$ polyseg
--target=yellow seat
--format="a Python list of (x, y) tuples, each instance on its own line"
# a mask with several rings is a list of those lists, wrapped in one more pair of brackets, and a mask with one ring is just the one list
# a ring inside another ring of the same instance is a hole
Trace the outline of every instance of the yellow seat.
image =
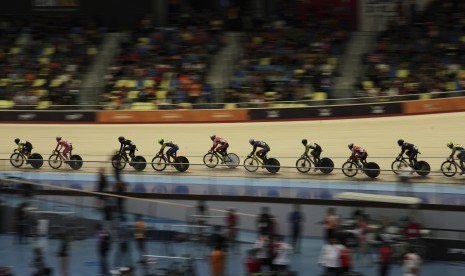
[(98, 53), (98, 49), (95, 47), (88, 47), (87, 50), (87, 55), (96, 55)]
[(409, 75), (409, 70), (405, 69), (399, 69), (401, 70), (397, 70), (396, 75), (399, 78), (407, 78)]
[(58, 79), (53, 79), (50, 84), (50, 87), (58, 87), (62, 84), (62, 80)]
[(39, 101), (38, 106), (37, 104), (36, 109), (48, 109), (51, 104), (52, 106), (52, 102), (50, 101)]
[(147, 37), (139, 37), (138, 40), (139, 44), (144, 45), (148, 45), (150, 41), (151, 40)]
[(362, 84), (362, 85), (365, 90), (371, 89), (375, 86), (374, 85), (372, 81), (365, 80), (367, 81), (363, 81)]
[(167, 91), (165, 90), (159, 90), (156, 92), (156, 96), (157, 100), (162, 101), (166, 99)]
[(119, 81), (118, 79), (115, 83), (114, 87), (119, 87), (117, 88), (128, 86), (126, 85), (127, 81), (128, 80), (121, 79)]
[(178, 104), (179, 108), (184, 109), (192, 109), (192, 104), (187, 102), (182, 102), (184, 103), (180, 103)]
[(277, 92), (271, 91), (267, 92), (265, 92), (264, 95), (265, 95), (265, 99), (268, 101), (272, 101), (276, 100), (277, 96)]
[(54, 54), (55, 52), (55, 48), (53, 47), (47, 47), (43, 49), (42, 54), (44, 56), (49, 56)]
[(316, 101), (322, 101), (327, 99), (327, 93), (325, 92), (316, 92), (312, 94), (312, 99)]
[(153, 87), (154, 87), (155, 83), (155, 81), (151, 79), (147, 79), (143, 81), (144, 85), (144, 88)]
[(37, 59), (40, 64), (42, 65), (46, 65), (50, 63), (50, 59), (47, 57), (40, 57)]
[(303, 69), (295, 69), (294, 72), (295, 75), (303, 75), (306, 71)]
[(13, 101), (5, 100), (0, 100), (0, 109), (8, 109), (12, 108), (15, 105)]
[(131, 110), (152, 110), (156, 109), (156, 106), (151, 102), (135, 102), (131, 104)]
[(456, 82), (447, 82), (446, 85), (446, 91), (455, 91), (457, 89)]
[(0, 87), (3, 87), (8, 85), (11, 81), (11, 79), (0, 79)]
[(41, 97), (45, 97), (48, 96), (49, 92), (48, 90), (44, 89), (39, 89), (41, 90), (37, 90), (37, 96)]
[(236, 103), (227, 103), (224, 105), (224, 109), (236, 109), (237, 106)]
[(126, 87), (131, 88), (135, 88), (137, 86), (137, 82), (134, 80), (127, 80), (126, 83)]
[(270, 65), (271, 63), (271, 58), (261, 58), (259, 61), (259, 65), (266, 66), (266, 65)]
[(428, 93), (429, 94), (424, 93), (426, 94), (420, 94), (419, 96), (419, 100), (427, 100), (432, 98), (432, 95)]
[(11, 49), (10, 47), (9, 54), (14, 55), (20, 54), (21, 52), (21, 48), (17, 47), (12, 47)]
[(46, 82), (46, 80), (44, 79), (35, 79), (32, 84), (33, 87), (39, 87), (43, 86)]
[(135, 90), (129, 92), (127, 97), (129, 98), (127, 99), (134, 100), (138, 99), (139, 95), (139, 91)]

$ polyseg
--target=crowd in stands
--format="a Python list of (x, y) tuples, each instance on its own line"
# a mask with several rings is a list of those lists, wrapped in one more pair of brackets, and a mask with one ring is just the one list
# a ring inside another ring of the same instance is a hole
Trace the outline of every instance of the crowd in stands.
[(235, 70), (230, 86), (226, 91), (226, 102), (251, 102), (262, 104), (272, 101), (290, 101), (312, 99), (313, 92), (323, 92), (331, 98), (333, 87), (333, 78), (338, 75), (338, 68), (339, 58), (344, 51), (345, 42), (350, 34), (341, 22), (330, 18), (326, 18), (318, 21), (307, 17), (307, 21), (303, 24), (281, 20), (263, 23), (244, 33), (244, 52)]
[[(415, 14), (410, 18), (401, 18), (393, 21), (385, 31), (380, 34), (373, 51), (363, 59), (366, 67), (364, 76), (359, 79), (355, 85), (355, 89), (358, 96), (368, 96), (372, 97), (385, 96), (391, 96), (461, 90), (465, 89), (465, 6), (465, 2), (458, 0), (448, 0), (444, 1), (433, 1), (423, 14)], [(429, 98), (429, 94), (423, 94), (422, 98)]]
[(105, 90), (101, 97), (101, 103), (110, 109), (127, 108), (140, 108), (145, 106), (149, 109), (161, 108), (165, 105), (183, 105), (187, 108), (190, 104), (211, 102), (212, 87), (206, 80), (211, 58), (224, 44), (221, 21), (208, 19), (195, 21), (195, 25), (178, 26), (158, 28), (148, 19), (143, 19), (139, 26), (122, 46), (122, 51), (108, 70), (106, 77), (107, 84)]
[(0, 94), (1, 100), (8, 101), (17, 106), (23, 105), (41, 108), (45, 108), (52, 103), (58, 105), (76, 105), (81, 83), (81, 77), (97, 52), (104, 30), (92, 21), (84, 20), (76, 22), (73, 18), (67, 18), (62, 16), (42, 18), (38, 17), (20, 25), (10, 22), (3, 22), (0, 28), (1, 35), (0, 50)]

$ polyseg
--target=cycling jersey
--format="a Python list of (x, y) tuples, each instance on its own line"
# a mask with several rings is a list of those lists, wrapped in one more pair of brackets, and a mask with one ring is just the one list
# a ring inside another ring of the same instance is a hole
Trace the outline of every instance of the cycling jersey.
[(253, 144), (253, 146), (254, 152), (258, 146), (259, 147), (265, 149), (270, 148), (268, 144), (266, 142), (262, 141), (255, 141)]
[(165, 147), (169, 147), (169, 148), (166, 152), (167, 155), (170, 155), (175, 156), (176, 153), (179, 148), (178, 145), (177, 145), (171, 141), (167, 142), (165, 142), (162, 144), (162, 148), (160, 149), (160, 153), (163, 152), (163, 151)]
[(321, 146), (320, 146), (316, 143), (307, 143), (309, 144), (305, 145), (305, 153), (303, 154), (307, 155), (310, 149), (312, 149), (311, 154), (319, 156), (321, 154), (322, 150)]
[(465, 149), (462, 145), (456, 144), (454, 144), (452, 148), (452, 151), (451, 156), (458, 152), (457, 157), (461, 162), (465, 162)]
[(68, 143), (68, 142), (64, 140), (59, 140), (61, 141), (58, 141), (56, 146), (55, 151), (57, 150), (61, 150), (62, 147), (63, 149), (63, 153), (65, 154), (69, 152), (71, 148), (71, 143)]
[(226, 139), (222, 138), (223, 137), (216, 136), (214, 140), (213, 139), (213, 144), (211, 148), (211, 150), (217, 150), (215, 151), (225, 152), (229, 145)]
[(404, 142), (401, 147), (401, 154), (400, 152), (401, 156), (404, 152), (408, 151), (406, 152), (417, 152), (418, 150), (418, 149), (415, 145), (410, 143)]
[(20, 140), (18, 144), (18, 151), (22, 152), (23, 151), (27, 153), (30, 153), (32, 151), (33, 147), (31, 143), (25, 140)]

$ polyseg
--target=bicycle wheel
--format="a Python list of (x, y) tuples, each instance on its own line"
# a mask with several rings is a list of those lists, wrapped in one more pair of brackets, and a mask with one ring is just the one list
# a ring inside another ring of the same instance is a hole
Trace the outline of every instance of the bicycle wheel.
[(255, 158), (251, 157), (247, 157), (244, 161), (244, 167), (247, 171), (251, 172), (255, 172), (258, 168), (259, 167), (259, 163)]
[(210, 153), (205, 154), (203, 158), (203, 161), (205, 165), (209, 168), (215, 168), (219, 162), (219, 160), (217, 156), (213, 153), (209, 152)]
[(371, 178), (376, 178), (380, 173), (380, 168), (378, 164), (374, 162), (368, 162), (366, 165), (364, 170), (366, 175)]
[(113, 156), (111, 162), (112, 160), (112, 165), (114, 169), (120, 170), (124, 169), (126, 165), (126, 161), (121, 155), (117, 154)]
[(350, 161), (346, 161), (342, 166), (342, 170), (343, 174), (349, 177), (351, 177), (355, 176), (358, 172), (358, 168), (355, 163)]
[(271, 173), (277, 173), (280, 169), (280, 164), (278, 160), (274, 158), (268, 158), (265, 164), (266, 169)]
[(17, 168), (21, 167), (23, 165), (24, 161), (24, 160), (23, 156), (19, 153), (13, 153), (10, 157), (10, 161), (11, 165)]
[(43, 162), (43, 157), (38, 153), (34, 153), (30, 155), (29, 162), (33, 168), (38, 169), (41, 167), (42, 167), (44, 160)]
[(152, 160), (151, 164), (153, 169), (157, 171), (162, 171), (166, 168), (167, 164), (166, 159), (162, 156), (155, 156)]
[(189, 160), (184, 156), (178, 156), (175, 161), (176, 161), (177, 164), (173, 164), (173, 165), (179, 172), (183, 172), (187, 170), (189, 167)]
[(54, 169), (59, 169), (61, 166), (63, 162), (62, 158), (57, 154), (52, 154), (49, 158), (48, 162), (50, 167)]
[(427, 176), (430, 172), (430, 164), (425, 161), (418, 161), (416, 166), (417, 170), (417, 174), (421, 176)]
[(81, 156), (77, 155), (72, 155), (70, 158), (69, 163), (69, 165), (72, 169), (77, 170), (78, 170), (82, 167), (83, 163)]
[(450, 177), (454, 176), (457, 172), (457, 167), (455, 163), (451, 161), (446, 161), (441, 164), (441, 170), (443, 174), (447, 177)]
[(311, 161), (304, 157), (300, 157), (296, 162), (296, 168), (299, 172), (304, 173), (306, 173), (310, 171), (311, 167)]
[(409, 166), (406, 163), (400, 160), (396, 160), (392, 162), (391, 167), (392, 171), (396, 174), (398, 175), (401, 174), (404, 169), (405, 171), (406, 166)]
[(230, 168), (235, 168), (239, 165), (240, 161), (239, 157), (234, 153), (229, 153), (224, 157), (224, 161), (225, 165), (229, 167)]
[(143, 171), (146, 167), (146, 159), (142, 156), (135, 156), (132, 161), (133, 161), (133, 168), (138, 171)]
[(328, 174), (332, 172), (334, 168), (334, 162), (329, 158), (322, 158), (319, 163), (320, 171), (325, 174)]

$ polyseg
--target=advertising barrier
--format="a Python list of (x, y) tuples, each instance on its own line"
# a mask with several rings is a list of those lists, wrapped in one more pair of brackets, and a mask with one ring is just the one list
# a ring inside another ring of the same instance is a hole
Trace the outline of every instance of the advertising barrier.
[(100, 123), (188, 123), (211, 122), (243, 122), (248, 120), (248, 109), (236, 109), (228, 110), (216, 109), (214, 110), (177, 110), (155, 111), (101, 111), (97, 113), (97, 122)]
[(450, 98), (436, 99), (413, 101), (403, 102), (403, 108), (404, 114), (422, 114), (435, 113), (452, 112), (465, 111), (465, 97), (458, 97), (454, 98)]
[(96, 112), (92, 111), (45, 111), (25, 110), (23, 111), (0, 111), (0, 122), (21, 123), (91, 123), (95, 122), (96, 116), (95, 117)]
[(349, 105), (341, 105), (321, 106), (297, 108), (278, 108), (256, 109), (250, 109), (249, 112), (250, 120), (290, 119), (316, 119), (354, 117), (369, 117), (374, 116), (397, 115), (402, 115), (402, 107), (401, 103), (385, 103), (383, 104), (371, 104)]

